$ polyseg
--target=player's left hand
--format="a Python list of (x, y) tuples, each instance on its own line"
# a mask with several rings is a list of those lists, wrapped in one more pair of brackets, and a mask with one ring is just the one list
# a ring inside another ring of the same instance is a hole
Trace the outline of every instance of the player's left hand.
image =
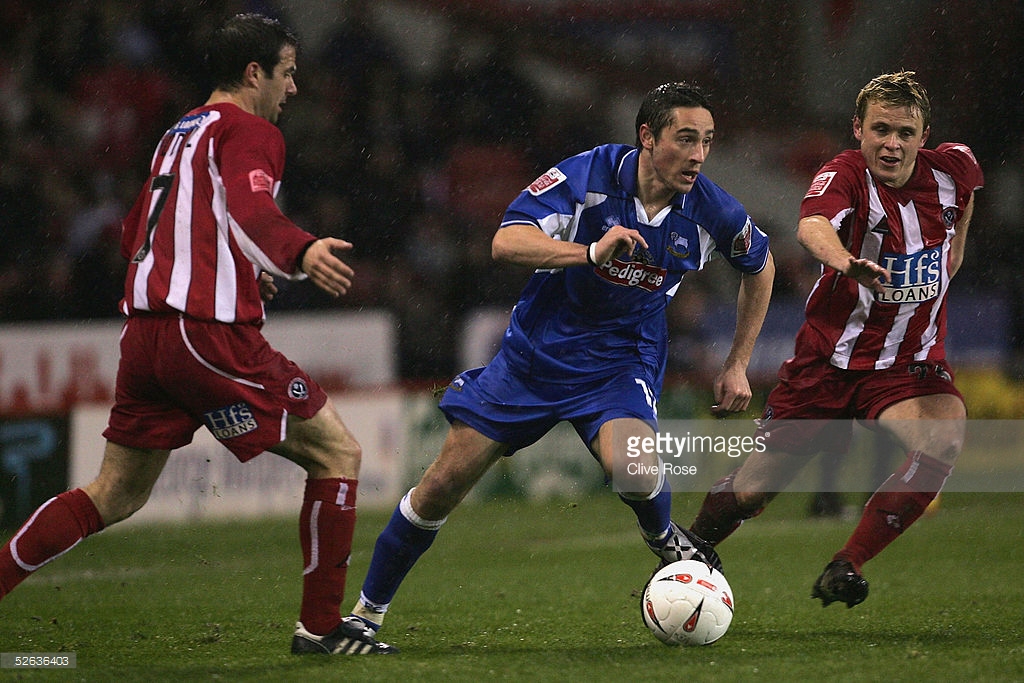
[(713, 389), (716, 403), (711, 407), (712, 415), (718, 418), (745, 411), (749, 406), (752, 396), (752, 392), (744, 368), (734, 366), (723, 368), (714, 380)]
[(278, 293), (278, 289), (275, 284), (273, 278), (269, 273), (262, 271), (259, 276), (259, 289), (262, 300), (266, 302), (273, 300), (274, 296)]
[(315, 285), (333, 297), (337, 297), (347, 292), (351, 285), (354, 274), (353, 269), (335, 255), (334, 251), (346, 251), (351, 249), (353, 245), (347, 241), (331, 237), (326, 237), (313, 242), (306, 251), (303, 257), (301, 267)]

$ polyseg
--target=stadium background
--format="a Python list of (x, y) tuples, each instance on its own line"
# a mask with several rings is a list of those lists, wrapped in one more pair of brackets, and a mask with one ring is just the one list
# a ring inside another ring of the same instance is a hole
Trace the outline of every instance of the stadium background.
[[(7, 0), (0, 9), (0, 345), (0, 494), (4, 527), (14, 526), (43, 499), (94, 474), (116, 365), (117, 311), (123, 268), (117, 249), (118, 221), (133, 200), (156, 139), (183, 111), (202, 102), (209, 90), (201, 74), (202, 39), (228, 13), (254, 10), (280, 17), (303, 35), (297, 97), (289, 101), (281, 121), (290, 152), (280, 200), (286, 213), (309, 231), (355, 242), (356, 288), (336, 302), (305, 284), (285, 286), (269, 310), (268, 335), (338, 396), (343, 414), (367, 449), (364, 502), (389, 504), (435, 450), (443, 425), (429, 390), (465, 367), (486, 361), (528, 272), (491, 263), (488, 243), (504, 207), (519, 189), (558, 160), (601, 142), (633, 142), (633, 118), (642, 93), (667, 80), (693, 79), (709, 89), (716, 103), (716, 143), (704, 171), (740, 199), (771, 237), (778, 265), (777, 289), (752, 370), (758, 393), (769, 389), (776, 366), (790, 352), (802, 302), (817, 271), (791, 238), (801, 195), (818, 165), (854, 142), (848, 130), (858, 88), (877, 72), (914, 69), (933, 97), (932, 140), (970, 143), (986, 172), (986, 187), (979, 195), (966, 261), (951, 301), (949, 348), (974, 418), (1024, 417), (1024, 294), (1019, 247), (1024, 241), (1024, 45), (1024, 10), (1019, 2), (949, 3), (903, 0), (886, 5), (853, 0), (611, 2), (487, 0), (229, 2)], [(173, 459), (143, 519), (272, 512), (294, 507), (297, 471), (274, 460), (241, 469), (211, 440), (203, 438)], [(670, 377), (661, 410), (666, 418), (701, 417), (710, 377), (731, 336), (733, 277), (715, 266), (688, 278), (673, 309)], [(516, 461), (523, 469), (557, 451), (566, 459), (539, 469), (526, 485), (521, 472), (501, 471), (483, 492), (552, 493), (569, 486), (600, 486), (572, 439)], [(248, 509), (254, 497), (267, 506)]]

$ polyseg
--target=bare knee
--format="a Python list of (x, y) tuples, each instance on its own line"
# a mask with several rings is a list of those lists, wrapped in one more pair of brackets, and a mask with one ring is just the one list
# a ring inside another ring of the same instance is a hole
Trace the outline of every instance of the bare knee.
[(126, 519), (142, 508), (149, 499), (150, 490), (140, 491), (120, 485), (104, 481), (98, 478), (83, 488), (96, 507), (105, 526), (109, 526), (115, 523)]
[(508, 449), (506, 445), (494, 441), (462, 423), (456, 422), (450, 429), (438, 458), (430, 465), (413, 491), (409, 501), (415, 513), (428, 520), (444, 519), (464, 498), (479, 480)]
[(452, 479), (431, 476), (429, 469), (426, 474), (411, 492), (410, 503), (414, 512), (425, 520), (439, 520), (447, 517), (468, 493), (469, 489), (459, 485)]
[(335, 436), (309, 444), (307, 451), (307, 456), (311, 464), (305, 469), (315, 478), (320, 476), (358, 478), (361, 466), (362, 452), (361, 446), (355, 438), (346, 428)]
[(964, 429), (957, 429), (957, 425), (951, 425), (947, 433), (934, 435), (922, 448), (916, 449), (928, 455), (950, 465), (954, 465), (962, 450), (964, 442)]
[(361, 446), (345, 425), (329, 400), (313, 418), (305, 419), (289, 417), (287, 439), (270, 450), (294, 462), (304, 468), (311, 478), (341, 477), (355, 479), (359, 476), (362, 453)]
[(966, 409), (958, 397), (947, 394), (939, 394), (904, 400), (891, 406), (880, 414), (879, 422), (907, 452), (921, 452), (951, 465), (955, 462), (963, 447), (966, 429)]
[(614, 473), (616, 487), (622, 497), (628, 500), (635, 500), (640, 501), (652, 499), (664, 490), (665, 478), (659, 474), (660, 470), (659, 464), (657, 463), (641, 468), (631, 469), (627, 467), (625, 473)]
[(158, 449), (135, 449), (108, 442), (99, 475), (83, 489), (93, 502), (106, 527), (131, 516), (145, 505), (169, 455), (169, 451)]

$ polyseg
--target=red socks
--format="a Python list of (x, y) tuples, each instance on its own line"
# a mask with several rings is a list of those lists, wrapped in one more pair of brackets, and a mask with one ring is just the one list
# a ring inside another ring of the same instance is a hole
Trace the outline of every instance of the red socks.
[(736, 470), (714, 484), (705, 498), (701, 508), (690, 530), (712, 545), (716, 545), (733, 533), (744, 521), (760, 514), (763, 508), (750, 511), (739, 506), (733, 486)]
[[(334, 478), (307, 480), (300, 518), (300, 539), (304, 561), (303, 594), (300, 619), (309, 631), (316, 634), (326, 634), (335, 628), (340, 621), (340, 605), (342, 600), (356, 517), (355, 507), (357, 480)], [(77, 489), (60, 494), (43, 504), (0, 551), (0, 599), (34, 571), (68, 551), (85, 537), (103, 529), (104, 523), (91, 499), (82, 489)]]
[(341, 622), (340, 605), (343, 597), (356, 517), (355, 505), (358, 480), (341, 478), (307, 479), (300, 517), (300, 541), (304, 558), (303, 589), (300, 620), (309, 632), (319, 635), (327, 634)]
[(85, 537), (104, 529), (104, 523), (91, 499), (82, 489), (75, 489), (60, 494), (41, 505), (28, 520), (0, 551), (0, 599), (8, 593), (32, 572), (68, 551)]
[[(880, 552), (920, 517), (941, 490), (953, 467), (921, 452), (910, 452), (901, 466), (874, 494), (866, 504), (859, 523), (845, 545), (832, 559), (850, 561), (859, 573), (862, 565)], [(743, 521), (759, 514), (761, 510), (750, 511), (738, 506), (733, 487), (734, 473), (716, 482), (706, 497), (691, 530), (712, 545), (719, 543), (737, 529)]]
[(919, 452), (909, 452), (901, 467), (883, 483), (867, 502), (858, 525), (844, 547), (834, 556), (833, 560), (848, 560), (859, 573), (863, 564), (880, 552), (919, 518), (941, 489), (952, 470), (952, 466)]

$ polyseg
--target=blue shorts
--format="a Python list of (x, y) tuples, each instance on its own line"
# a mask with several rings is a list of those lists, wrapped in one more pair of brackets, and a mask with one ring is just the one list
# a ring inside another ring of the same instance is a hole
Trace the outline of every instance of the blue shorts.
[(639, 370), (635, 373), (623, 372), (600, 378), (585, 378), (579, 382), (547, 382), (513, 373), (500, 352), (489, 365), (464, 372), (454, 379), (446, 389), (439, 406), (449, 422), (461, 421), (491, 439), (511, 446), (509, 454), (534, 443), (561, 421), (569, 421), (588, 448), (604, 423), (615, 418), (640, 418), (657, 432), (656, 386), (648, 374)]

